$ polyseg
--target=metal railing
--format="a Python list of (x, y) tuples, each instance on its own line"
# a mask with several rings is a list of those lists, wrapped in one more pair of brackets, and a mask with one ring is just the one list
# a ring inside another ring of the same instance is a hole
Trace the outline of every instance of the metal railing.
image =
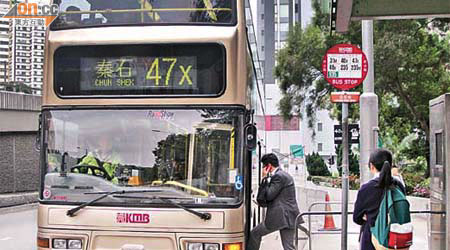
[[(312, 250), (312, 240), (310, 236), (320, 234), (341, 234), (343, 229), (339, 229), (331, 231), (311, 231), (311, 216), (326, 215), (342, 215), (341, 211), (314, 211), (316, 212), (311, 211), (311, 207), (318, 205), (337, 205), (342, 203), (340, 202), (318, 202), (316, 203), (312, 203), (307, 212), (302, 213), (297, 216), (295, 222), (296, 227), (295, 228), (295, 250), (299, 250), (298, 248), (299, 244), (298, 243), (299, 239), (303, 240), (308, 238), (308, 250)], [(308, 232), (306, 237), (299, 238), (298, 231), (299, 229), (299, 220), (304, 216), (308, 216)], [(443, 211), (419, 210), (415, 211), (410, 211), (410, 214), (444, 214), (447, 212)], [(346, 232), (349, 234), (359, 234), (359, 232)], [(347, 214), (354, 214), (350, 210)], [(353, 203), (348, 203), (351, 204)]]
[[(337, 229), (332, 231), (325, 231), (327, 230), (319, 231), (312, 231), (311, 218), (311, 216), (320, 215), (337, 215), (342, 213), (339, 211), (327, 211), (311, 212), (312, 208), (318, 205), (325, 205), (323, 206), (332, 205), (339, 205), (343, 203), (339, 202), (316, 202), (311, 204), (308, 208), (308, 212), (300, 214), (296, 217), (295, 225), (298, 227), (298, 222), (303, 215), (307, 215), (308, 217), (308, 227), (307, 229), (308, 233), (307, 235), (309, 250), (313, 249), (312, 248), (312, 235), (321, 234), (341, 234), (342, 230), (341, 229)], [(298, 250), (298, 230), (296, 227), (295, 234), (295, 244), (296, 250)], [(359, 232), (347, 232), (347, 234), (359, 234)], [(347, 213), (352, 215), (352, 212)], [(305, 237), (300, 238), (305, 240)], [(348, 203), (351, 205), (354, 203)]]

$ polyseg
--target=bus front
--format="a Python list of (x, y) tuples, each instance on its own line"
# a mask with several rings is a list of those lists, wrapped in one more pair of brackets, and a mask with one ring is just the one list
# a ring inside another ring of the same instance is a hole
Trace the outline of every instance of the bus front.
[(60, 15), (51, 26), (47, 36), (41, 129), (40, 196), (38, 214), (38, 249), (129, 250), (239, 250), (245, 249), (245, 238), (249, 229), (250, 157), (244, 142), (244, 127), (250, 120), (246, 44), (243, 2), (230, 0), (125, 0), (119, 1), (97, 0), (55, 0), (60, 8)]

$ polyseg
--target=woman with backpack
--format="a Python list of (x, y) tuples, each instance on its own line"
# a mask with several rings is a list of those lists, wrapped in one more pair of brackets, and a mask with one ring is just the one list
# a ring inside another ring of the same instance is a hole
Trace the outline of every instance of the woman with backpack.
[(386, 188), (391, 187), (399, 187), (404, 194), (406, 193), (405, 188), (398, 180), (393, 178), (391, 174), (392, 159), (392, 155), (388, 150), (382, 149), (378, 149), (371, 153), (369, 160), (369, 169), (374, 176), (375, 177), (368, 182), (362, 185), (358, 192), (354, 208), (353, 220), (356, 224), (361, 225), (360, 238), (360, 250), (375, 250), (372, 240), (371, 229), (374, 225), (379, 211), (380, 205), (383, 199)]

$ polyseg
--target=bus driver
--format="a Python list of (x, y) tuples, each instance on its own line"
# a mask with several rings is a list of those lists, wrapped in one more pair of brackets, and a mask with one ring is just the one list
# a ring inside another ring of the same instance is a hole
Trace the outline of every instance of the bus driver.
[(112, 178), (112, 182), (116, 184), (119, 182), (116, 176), (115, 178), (115, 173), (120, 161), (119, 155), (115, 152), (113, 143), (111, 138), (112, 134), (101, 132), (98, 136), (90, 135), (87, 139), (90, 147), (88, 147), (89, 153), (85, 156), (82, 159), (78, 164), (80, 166), (81, 172), (85, 172), (90, 173), (91, 170), (83, 169), (82, 165), (86, 165), (103, 168), (108, 175)]

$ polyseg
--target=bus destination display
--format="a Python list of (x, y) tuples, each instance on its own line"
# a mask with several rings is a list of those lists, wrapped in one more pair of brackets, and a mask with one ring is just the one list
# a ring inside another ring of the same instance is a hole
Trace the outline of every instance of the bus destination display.
[(173, 56), (159, 57), (137, 56), (127, 56), (123, 57), (80, 57), (80, 90), (84, 91), (97, 90), (122, 90), (165, 89), (193, 90), (197, 88), (197, 58), (194, 56)]

